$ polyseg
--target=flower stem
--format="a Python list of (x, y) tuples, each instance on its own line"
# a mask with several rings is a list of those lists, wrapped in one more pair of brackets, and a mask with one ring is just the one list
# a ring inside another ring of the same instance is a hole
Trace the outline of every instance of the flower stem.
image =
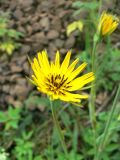
[[(90, 108), (89, 107), (90, 111), (90, 117), (92, 124), (92, 125), (94, 129), (96, 125), (96, 121), (95, 106), (95, 102), (96, 94), (95, 81), (93, 81), (92, 84), (93, 87), (91, 89), (91, 95)], [(96, 71), (95, 69), (96, 65), (95, 62), (96, 56), (95, 51), (96, 53), (97, 41), (94, 40), (93, 44), (94, 42), (93, 46), (92, 55), (92, 71), (95, 75)]]
[(98, 148), (98, 152), (96, 153), (98, 153), (94, 160), (101, 160), (101, 155), (103, 150), (105, 146), (105, 144), (108, 134), (109, 130), (113, 117), (116, 107), (116, 106), (120, 92), (120, 83), (115, 97), (114, 100), (110, 113), (107, 121), (105, 129), (103, 133), (103, 136), (100, 143)]
[(66, 158), (66, 160), (68, 160), (68, 153), (66, 145), (64, 141), (64, 137), (61, 131), (61, 130), (57, 117), (56, 110), (54, 109), (53, 102), (54, 101), (50, 100), (50, 104), (52, 113), (53, 120), (58, 133), (60, 141), (61, 141), (61, 144), (63, 148)]
[[(92, 125), (94, 137), (94, 141), (95, 155), (96, 153), (97, 148), (96, 141), (97, 136), (96, 131), (96, 117), (95, 108), (95, 104), (96, 92), (95, 81), (93, 81), (92, 84), (93, 88), (92, 86), (91, 91), (90, 95), (91, 95), (89, 104), (89, 108), (90, 120)], [(95, 70), (96, 66), (96, 62), (95, 64), (96, 56), (96, 50), (97, 44), (99, 40), (99, 36), (98, 38), (97, 34), (95, 34), (93, 43), (92, 58), (92, 71), (95, 75), (96, 73), (96, 68)]]

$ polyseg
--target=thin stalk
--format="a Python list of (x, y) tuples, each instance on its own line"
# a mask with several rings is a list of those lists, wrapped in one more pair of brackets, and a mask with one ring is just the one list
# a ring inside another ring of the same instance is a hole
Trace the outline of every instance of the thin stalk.
[(98, 153), (94, 160), (101, 160), (101, 154), (105, 146), (105, 144), (108, 134), (109, 130), (113, 117), (113, 116), (115, 112), (117, 102), (119, 97), (120, 91), (120, 83), (115, 97), (110, 113), (106, 124), (106, 125), (105, 129), (103, 133), (103, 136), (101, 140), (100, 144), (98, 148), (98, 152), (96, 153)]
[[(91, 96), (89, 104), (89, 108), (90, 120), (92, 125), (94, 137), (94, 141), (95, 153), (96, 154), (97, 147), (96, 142), (97, 135), (96, 132), (96, 117), (95, 108), (95, 104), (96, 92), (95, 81), (93, 81), (92, 85), (93, 87), (91, 88), (91, 92), (90, 94)], [(96, 34), (94, 37), (93, 45), (92, 56), (92, 71), (95, 75), (96, 73), (96, 68), (95, 70), (96, 66), (96, 62), (95, 64), (96, 56), (96, 50), (97, 44), (99, 39), (98, 38)]]
[(57, 117), (56, 110), (54, 109), (53, 102), (54, 101), (50, 100), (50, 104), (52, 113), (53, 120), (58, 133), (60, 141), (61, 141), (61, 144), (63, 148), (66, 158), (68, 160), (68, 153), (66, 145), (64, 141), (64, 137), (61, 131), (61, 130)]
[[(96, 120), (95, 107), (95, 102), (96, 94), (95, 81), (93, 81), (92, 84), (93, 87), (91, 89), (91, 94), (90, 107), (89, 106), (90, 112), (90, 117), (93, 128), (95, 128), (96, 124)], [(95, 66), (96, 68), (95, 64), (96, 66), (95, 62), (96, 56), (95, 54), (97, 45), (97, 41), (94, 41), (92, 53), (92, 72), (95, 74), (96, 73)]]
[[(89, 106), (90, 118), (93, 130), (94, 136), (94, 141), (95, 151), (96, 149), (96, 120), (95, 105), (96, 91), (95, 85), (95, 81), (93, 81), (92, 84), (93, 88), (92, 86), (90, 94), (91, 96)], [(95, 38), (93, 43), (92, 58), (92, 71), (95, 75), (96, 70), (95, 69), (96, 65), (95, 67), (96, 64), (95, 63), (96, 56), (95, 52), (96, 54), (96, 49), (98, 40), (95, 40)]]
[(101, 11), (102, 5), (102, 0), (99, 0), (99, 11), (98, 9), (99, 16)]

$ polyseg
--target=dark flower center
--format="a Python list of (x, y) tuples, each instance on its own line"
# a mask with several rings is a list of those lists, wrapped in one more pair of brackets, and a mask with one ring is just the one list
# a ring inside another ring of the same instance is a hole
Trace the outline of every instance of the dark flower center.
[[(60, 93), (61, 91), (60, 92), (61, 87), (65, 87), (62, 89), (64, 92), (64, 88), (68, 89), (67, 88), (71, 86), (68, 86), (69, 82), (65, 84), (65, 82), (66, 82), (68, 78), (65, 77), (65, 75), (61, 75), (59, 74), (57, 75), (50, 75), (45, 79), (47, 80), (46, 83), (48, 87), (49, 90), (54, 92), (55, 93), (59, 91)], [(62, 93), (63, 95), (63, 92)]]

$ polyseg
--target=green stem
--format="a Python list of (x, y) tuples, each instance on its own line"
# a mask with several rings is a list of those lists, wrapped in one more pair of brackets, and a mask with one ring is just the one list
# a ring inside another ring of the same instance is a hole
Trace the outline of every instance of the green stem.
[(102, 5), (102, 0), (99, 0), (99, 11), (98, 9), (99, 16), (101, 11)]
[[(92, 125), (94, 137), (94, 141), (95, 153), (96, 154), (97, 147), (96, 144), (96, 140), (97, 136), (96, 131), (96, 120), (95, 105), (96, 91), (95, 85), (95, 81), (93, 81), (92, 85), (93, 87), (91, 88), (91, 92), (90, 94), (91, 96), (89, 104), (89, 108), (90, 120)], [(95, 64), (96, 56), (96, 50), (97, 44), (99, 39), (97, 35), (95, 34), (93, 43), (92, 58), (92, 73), (93, 71), (95, 75), (96, 71), (96, 62)]]
[[(90, 112), (90, 117), (93, 128), (95, 128), (96, 124), (96, 120), (95, 107), (95, 102), (96, 94), (95, 81), (93, 81), (92, 84), (93, 87), (91, 89), (91, 94), (90, 107), (89, 106)], [(96, 57), (95, 53), (96, 51), (97, 41), (94, 41), (92, 55), (92, 71), (95, 75), (96, 70), (95, 72), (95, 61)]]
[(53, 120), (58, 133), (60, 141), (61, 141), (61, 144), (63, 148), (66, 158), (68, 160), (68, 153), (65, 142), (64, 141), (64, 137), (61, 131), (61, 130), (57, 117), (56, 110), (54, 109), (53, 102), (51, 99), (50, 102), (51, 108)]
[(106, 141), (108, 134), (109, 130), (113, 117), (116, 107), (116, 106), (120, 92), (120, 83), (115, 97), (111, 110), (111, 111), (108, 118), (105, 129), (103, 133), (103, 136), (101, 140), (100, 144), (98, 148), (98, 152), (96, 153), (98, 153), (94, 160), (101, 160), (101, 155), (103, 150), (105, 146)]

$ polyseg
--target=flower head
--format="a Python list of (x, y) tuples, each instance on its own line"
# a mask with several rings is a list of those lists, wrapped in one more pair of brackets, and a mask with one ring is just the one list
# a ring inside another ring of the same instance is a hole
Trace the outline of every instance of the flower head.
[(103, 36), (108, 35), (110, 35), (113, 31), (114, 33), (114, 30), (118, 27), (119, 23), (119, 19), (115, 16), (111, 14), (109, 14), (105, 12), (103, 12), (100, 18), (99, 25), (98, 26), (98, 30), (99, 34)]
[(33, 60), (33, 62), (31, 62), (30, 61), (33, 72), (33, 73), (31, 81), (33, 83), (37, 86), (37, 88), (39, 91), (44, 93), (51, 97), (53, 99), (60, 99), (64, 101), (75, 102), (80, 102), (80, 99), (84, 98), (88, 98), (88, 95), (83, 95), (75, 93), (74, 92), (74, 91), (79, 90), (85, 85), (93, 81), (94, 80), (94, 76), (93, 72), (88, 73), (80, 77), (78, 77), (79, 73), (81, 73), (86, 66), (87, 64), (85, 63), (81, 64), (78, 68), (74, 69), (79, 60), (78, 58), (69, 65), (70, 61), (71, 52), (69, 51), (66, 55), (61, 65), (60, 62), (60, 53), (57, 51), (55, 59), (54, 63), (53, 61), (49, 62), (48, 59), (47, 53), (46, 51), (42, 51), (42, 53), (39, 52), (36, 59), (35, 57)]

